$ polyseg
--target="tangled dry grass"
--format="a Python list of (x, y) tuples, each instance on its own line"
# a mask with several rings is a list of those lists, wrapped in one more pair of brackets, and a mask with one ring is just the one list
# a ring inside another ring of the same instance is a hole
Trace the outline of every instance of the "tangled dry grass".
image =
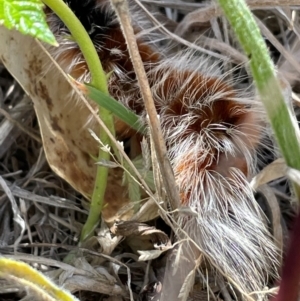
[[(136, 214), (137, 219), (128, 223), (118, 222), (111, 229), (103, 222), (96, 230), (97, 234), (78, 247), (80, 232), (87, 218), (89, 205), (86, 199), (52, 171), (47, 162), (32, 102), (2, 64), (0, 70), (0, 192), (0, 255), (29, 263), (59, 284), (72, 292), (81, 300), (104, 300), (108, 301), (135, 300), (156, 300), (161, 292), (168, 252), (173, 242), (174, 234), (164, 219), (163, 213), (160, 217), (149, 202), (144, 204)], [(175, 1), (164, 2), (148, 0), (144, 0), (152, 9), (163, 13), (161, 22), (169, 18), (166, 35), (172, 35), (179, 40), (183, 39), (186, 46), (200, 49), (200, 45), (222, 57), (230, 57), (228, 68), (246, 61), (245, 56), (230, 37), (226, 23), (219, 10), (209, 2)], [(248, 2), (254, 13), (281, 76), (286, 84), (297, 113), (299, 104), (299, 89), (298, 74), (300, 70), (299, 57), (299, 6), (296, 1), (284, 2), (285, 6), (281, 8), (281, 1), (253, 1)], [(285, 252), (293, 218), (297, 209), (290, 193), (284, 174), (284, 165), (279, 161), (272, 163), (274, 159), (273, 154), (267, 149), (262, 152), (260, 169), (265, 168), (256, 178), (257, 199), (267, 218), (270, 232), (274, 236), (281, 253)], [(242, 300), (243, 296), (222, 277), (214, 278), (215, 270), (204, 260), (201, 265), (202, 272), (196, 278), (195, 285), (186, 283), (186, 289), (193, 285), (192, 291), (187, 300)], [(0, 300), (28, 300), (24, 290), (2, 279), (0, 290)], [(276, 283), (270, 279), (269, 287), (265, 290), (276, 291)], [(214, 35), (206, 36), (200, 34), (211, 29)], [(174, 263), (178, 262), (181, 258), (175, 258)]]

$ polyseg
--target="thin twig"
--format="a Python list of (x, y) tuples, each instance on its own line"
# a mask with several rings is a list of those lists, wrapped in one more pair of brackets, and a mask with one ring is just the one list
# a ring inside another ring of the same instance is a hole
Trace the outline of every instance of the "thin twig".
[(232, 299), (230, 295), (230, 293), (229, 293), (227, 288), (223, 277), (221, 275), (219, 278), (218, 276), (217, 282), (223, 297), (224, 301), (232, 301)]
[(293, 67), (294, 68), (300, 73), (300, 65), (299, 63), (291, 53), (287, 50), (285, 48), (276, 38), (272, 33), (265, 25), (260, 19), (254, 16), (257, 23), (262, 33), (269, 41), (281, 54)]
[(11, 116), (8, 112), (1, 108), (0, 109), (0, 114), (4, 116), (7, 120), (14, 124), (18, 127), (18, 129), (25, 133), (30, 137), (39, 143), (43, 143), (42, 142), (41, 138), (37, 135), (36, 135), (30, 131), (22, 124)]
[[(169, 30), (152, 14), (148, 10), (139, 0), (135, 0), (140, 7), (147, 15), (149, 19), (156, 27), (159, 30), (171, 39), (181, 44), (186, 46), (190, 49), (193, 49), (201, 52), (202, 53), (221, 60), (226, 61), (230, 60), (237, 64), (243, 63), (247, 62), (247, 57), (234, 48), (227, 44), (221, 42), (215, 39), (210, 38), (203, 36), (197, 37), (197, 41), (204, 47), (200, 47), (200, 46), (189, 39), (182, 38), (178, 34), (174, 33)], [(218, 52), (214, 52), (208, 49), (216, 50)]]
[(179, 195), (172, 168), (167, 155), (167, 151), (162, 132), (150, 88), (145, 70), (141, 59), (136, 40), (132, 26), (127, 3), (126, 0), (110, 0), (116, 12), (120, 22), (123, 33), (127, 43), (128, 49), (134, 68), (136, 74), (150, 122), (150, 129), (154, 142), (156, 153), (163, 179), (164, 185), (168, 194), (172, 210), (177, 209), (180, 203), (179, 199)]
[(278, 262), (282, 263), (283, 245), (284, 238), (283, 237), (283, 230), (281, 222), (281, 216), (280, 207), (278, 201), (274, 192), (273, 189), (266, 184), (260, 186), (257, 190), (258, 191), (263, 194), (264, 197), (266, 201), (267, 209), (267, 213), (269, 210), (269, 219), (271, 219), (272, 229), (272, 233), (274, 238), (274, 242), (278, 249), (278, 253), (276, 254), (277, 256)]
[(146, 13), (148, 17), (153, 23), (153, 24), (157, 26), (157, 29), (166, 34), (170, 39), (175, 41), (190, 48), (201, 52), (202, 53), (209, 55), (216, 58), (224, 61), (228, 61), (228, 56), (225, 56), (220, 54), (206, 49), (188, 41), (184, 39), (177, 34), (172, 32), (166, 28), (163, 24), (156, 19), (139, 0), (135, 0), (136, 4), (138, 4), (142, 10)]
[[(202, 23), (208, 22), (213, 18), (218, 17), (222, 15), (222, 10), (215, 3), (211, 3), (208, 7), (202, 8), (196, 10), (186, 15), (180, 23), (177, 28), (175, 32), (177, 35), (182, 36), (193, 26), (197, 26), (197, 24)], [(279, 6), (283, 6), (300, 5), (299, 0), (247, 0), (247, 4), (252, 10), (259, 9), (265, 9), (270, 7)]]

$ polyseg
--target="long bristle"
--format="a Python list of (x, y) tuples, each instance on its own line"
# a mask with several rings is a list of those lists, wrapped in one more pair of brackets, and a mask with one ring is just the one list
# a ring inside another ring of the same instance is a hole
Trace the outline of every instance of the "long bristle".
[[(246, 294), (264, 289), (269, 275), (276, 276), (277, 258), (275, 246), (264, 223), (264, 217), (255, 199), (248, 181), (256, 170), (257, 156), (257, 149), (262, 143), (267, 126), (264, 122), (264, 115), (260, 105), (251, 92), (244, 93), (234, 87), (233, 82), (226, 82), (226, 76), (219, 71), (220, 62), (196, 55), (193, 51), (183, 51), (175, 55), (166, 55), (166, 51), (151, 43), (151, 37), (143, 38), (143, 29), (149, 29), (149, 24), (143, 19), (143, 15), (133, 4), (131, 8), (140, 51), (148, 77), (156, 107), (160, 118), (170, 160), (173, 167), (180, 194), (182, 205), (188, 207), (193, 212), (190, 216), (182, 215), (179, 221), (182, 227), (198, 245), (210, 263)], [(142, 116), (146, 117), (139, 89), (123, 36), (107, 1), (77, 1), (67, 0), (68, 4), (80, 18), (93, 40), (106, 72), (113, 72), (109, 80), (109, 90), (112, 96)], [(86, 64), (75, 42), (66, 36), (68, 31), (54, 14), (48, 13), (48, 20), (60, 44), (60, 49), (51, 51), (54, 57), (66, 72), (81, 81), (88, 81), (90, 77)], [(117, 134), (122, 137), (127, 129), (122, 126)]]

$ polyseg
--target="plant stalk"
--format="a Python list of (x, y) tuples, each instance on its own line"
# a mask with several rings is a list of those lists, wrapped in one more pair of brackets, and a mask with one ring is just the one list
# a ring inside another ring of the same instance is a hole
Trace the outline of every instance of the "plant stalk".
[[(288, 166), (300, 170), (300, 135), (298, 127), (293, 122), (293, 118), (285, 102), (278, 79), (275, 75), (275, 68), (270, 56), (266, 45), (262, 37), (259, 29), (250, 10), (244, 0), (218, 0), (227, 18), (231, 24), (243, 48), (249, 59), (252, 73), (255, 83), (270, 121), (278, 144), (282, 154)], [(299, 198), (299, 189), (295, 187), (296, 194)]]
[[(109, 95), (106, 75), (104, 71), (98, 55), (93, 43), (84, 27), (69, 7), (61, 0), (42, 0), (46, 5), (62, 20), (69, 30), (72, 36), (77, 43), (85, 59), (91, 74), (91, 85), (107, 95)], [(91, 200), (91, 204), (88, 218), (82, 230), (80, 241), (82, 242), (91, 235), (98, 224), (100, 220), (100, 215), (103, 207), (105, 190), (107, 185), (108, 167), (98, 166), (95, 183)], [(113, 114), (104, 108), (99, 108), (99, 116), (111, 133), (115, 136)], [(104, 145), (110, 147), (111, 142), (108, 136), (104, 130), (100, 129), (99, 139), (101, 140)], [(101, 147), (98, 154), (98, 160), (110, 160), (110, 154)]]

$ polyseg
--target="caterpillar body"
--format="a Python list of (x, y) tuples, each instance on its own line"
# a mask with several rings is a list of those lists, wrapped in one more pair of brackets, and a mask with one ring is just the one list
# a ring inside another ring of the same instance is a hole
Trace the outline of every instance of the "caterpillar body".
[[(129, 5), (139, 50), (148, 78), (160, 120), (170, 159), (179, 189), (182, 206), (188, 207), (195, 213), (190, 217), (182, 216), (181, 221), (183, 226), (203, 251), (209, 262), (218, 267), (223, 275), (227, 275), (229, 280), (246, 294), (264, 289), (269, 277), (277, 274), (276, 247), (265, 225), (263, 215), (253, 196), (248, 180), (254, 173), (257, 160), (257, 149), (260, 145), (265, 132), (265, 117), (259, 102), (253, 94), (236, 88), (234, 82), (227, 81), (225, 75), (218, 70), (219, 62), (195, 55), (193, 51), (185, 50), (172, 55), (159, 43), (166, 38), (151, 27), (144, 12), (131, 0)], [(112, 72), (109, 78), (109, 91), (112, 96), (144, 118), (146, 117), (141, 94), (120, 26), (108, 0), (64, 0), (80, 20), (92, 38), (106, 73)], [(52, 55), (65, 71), (80, 81), (90, 81), (90, 73), (77, 45), (69, 36), (69, 31), (54, 13), (47, 9), (48, 22), (60, 45), (59, 49), (51, 49)], [(123, 123), (116, 120), (116, 132), (120, 140), (135, 134)], [(88, 122), (93, 122), (92, 116)], [(77, 106), (81, 105), (74, 100)]]

